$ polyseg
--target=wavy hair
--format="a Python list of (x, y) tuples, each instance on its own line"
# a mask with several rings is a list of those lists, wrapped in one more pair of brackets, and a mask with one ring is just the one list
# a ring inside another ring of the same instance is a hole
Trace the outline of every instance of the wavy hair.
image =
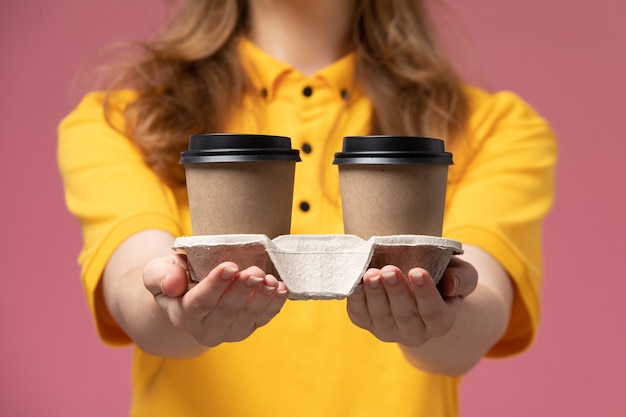
[(461, 89), (461, 82), (435, 37), (435, 31), (422, 0), (358, 0), (353, 29), (353, 40), (358, 56), (357, 76), (373, 104), (374, 112), (372, 123), (372, 133), (442, 137), (450, 141), (460, 133), (466, 119), (467, 105)]
[[(247, 0), (186, 0), (157, 39), (139, 44), (140, 58), (124, 65), (108, 86), (105, 101), (105, 113), (110, 124), (112, 117), (111, 95), (117, 90), (129, 88), (137, 92), (137, 98), (123, 110), (126, 134), (134, 141), (142, 152), (146, 162), (159, 176), (172, 185), (184, 185), (184, 171), (178, 162), (181, 153), (188, 145), (188, 136), (193, 133), (221, 131), (252, 85), (237, 57), (237, 38), (247, 32)], [(422, 0), (355, 0), (357, 4), (353, 22), (352, 45), (357, 55), (357, 79), (372, 102), (374, 111), (371, 127), (371, 134), (417, 135), (441, 137), (449, 141), (460, 133), (465, 122), (467, 109), (460, 82), (435, 38), (433, 28)]]

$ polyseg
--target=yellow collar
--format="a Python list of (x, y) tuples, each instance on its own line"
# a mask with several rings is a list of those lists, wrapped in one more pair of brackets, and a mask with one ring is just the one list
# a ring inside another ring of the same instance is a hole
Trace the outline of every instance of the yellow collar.
[(256, 89), (267, 97), (268, 101), (272, 99), (283, 78), (289, 74), (297, 74), (303, 78), (321, 78), (341, 95), (352, 90), (355, 77), (356, 57), (354, 52), (348, 54), (309, 77), (301, 73), (290, 65), (275, 58), (261, 49), (246, 38), (242, 38), (239, 44), (239, 52), (244, 67)]

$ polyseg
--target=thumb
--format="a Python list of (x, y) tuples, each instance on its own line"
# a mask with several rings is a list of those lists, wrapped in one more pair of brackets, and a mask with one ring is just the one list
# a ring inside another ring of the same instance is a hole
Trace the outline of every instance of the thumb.
[(162, 294), (174, 298), (183, 295), (188, 289), (189, 280), (188, 267), (185, 255), (175, 254), (155, 259), (149, 262), (144, 268), (144, 284), (149, 291), (154, 295)]
[(438, 287), (443, 295), (447, 297), (465, 297), (474, 291), (477, 285), (478, 278), (478, 274), (475, 268), (469, 263), (460, 259), (453, 257), (449, 264), (440, 281)]

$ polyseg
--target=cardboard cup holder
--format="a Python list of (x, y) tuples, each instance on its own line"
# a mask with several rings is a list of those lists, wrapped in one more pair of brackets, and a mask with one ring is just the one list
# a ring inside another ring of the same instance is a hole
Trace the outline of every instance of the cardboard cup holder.
[(273, 239), (261, 234), (228, 234), (224, 235), (204, 235), (179, 237), (175, 241), (172, 248), (187, 255), (192, 279), (197, 282), (207, 275), (214, 267), (225, 261), (233, 261), (242, 269), (255, 265), (272, 274), (284, 282), (290, 292), (289, 298), (302, 300), (313, 299), (340, 299), (349, 296), (360, 281), (365, 271), (370, 267), (381, 267), (388, 264), (396, 265), (406, 274), (412, 267), (422, 267), (428, 271), (437, 284), (453, 255), (463, 254), (462, 244), (457, 241), (428, 235), (406, 235), (374, 236), (366, 240), (354, 235), (282, 235)]

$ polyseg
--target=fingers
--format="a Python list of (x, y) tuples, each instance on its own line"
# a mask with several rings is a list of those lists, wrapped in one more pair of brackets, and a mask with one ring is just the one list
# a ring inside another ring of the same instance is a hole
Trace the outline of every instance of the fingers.
[[(201, 313), (211, 313), (221, 322), (231, 321), (233, 317), (239, 317), (250, 312), (258, 312), (262, 306), (267, 305), (275, 293), (279, 283), (275, 278), (267, 280), (264, 271), (256, 266), (252, 266), (232, 276), (225, 287), (224, 284), (212, 286), (205, 285), (208, 291), (196, 291), (197, 287), (204, 282), (212, 279), (211, 274), (190, 292), (196, 297), (202, 298), (202, 303), (196, 302), (196, 309), (200, 309)], [(189, 303), (194, 300), (190, 298)]]
[(365, 295), (363, 282), (360, 282), (355, 288), (351, 295), (350, 294), (347, 300), (347, 308), (348, 316), (355, 325), (366, 330), (371, 327), (371, 321)]
[(253, 328), (259, 327), (268, 323), (280, 310), (284, 304), (287, 298), (288, 292), (284, 283), (278, 280), (272, 275), (267, 275), (264, 281), (258, 286), (253, 294), (249, 297), (248, 302), (245, 308), (246, 315), (252, 320), (250, 324)]
[(212, 270), (206, 278), (201, 281), (182, 298), (182, 310), (187, 320), (196, 323), (198, 330), (194, 332), (198, 341), (206, 346), (215, 346), (223, 342), (238, 341), (246, 338), (259, 327), (267, 323), (279, 312), (287, 298), (288, 294), (286, 286), (271, 275), (267, 275), (260, 268), (253, 266), (241, 271), (237, 269), (235, 264), (227, 262)]
[(211, 270), (207, 276), (198, 283), (183, 297), (181, 307), (193, 314), (202, 316), (213, 310), (220, 300), (226, 291), (232, 284), (239, 273), (237, 265), (231, 262), (224, 262)]
[(448, 332), (454, 321), (456, 309), (450, 308), (459, 304), (455, 301), (448, 302), (442, 298), (431, 277), (426, 270), (419, 268), (415, 268), (409, 271), (409, 280), (412, 286), (419, 316), (424, 326), (425, 330), (430, 337), (435, 336), (441, 336)]
[(371, 330), (378, 338), (384, 341), (397, 341), (402, 337), (413, 337), (422, 330), (423, 325), (419, 317), (415, 299), (411, 291), (409, 283), (399, 269), (394, 266), (386, 266), (379, 270), (371, 269), (364, 274), (362, 283), (356, 289), (348, 301), (348, 312), (351, 319), (357, 326)]
[(399, 269), (393, 266), (385, 266), (380, 271), (379, 275), (363, 282), (369, 311), (376, 328), (383, 340), (390, 341), (395, 339), (398, 334), (408, 334), (421, 325), (417, 312), (416, 304), (405, 277)]
[(366, 329), (371, 328), (372, 324), (365, 291), (366, 282), (368, 282), (372, 279), (376, 281), (380, 274), (380, 270), (376, 268), (369, 268), (363, 276), (361, 282), (357, 285), (352, 293), (348, 298), (347, 305), (348, 314), (353, 323), (359, 327)]
[(426, 342), (429, 338), (445, 334), (451, 327), (460, 297), (455, 297), (450, 300), (444, 300), (440, 294), (428, 272), (420, 268), (415, 268), (409, 271), (408, 280), (396, 266), (386, 266), (379, 270), (369, 269), (364, 275), (362, 280), (348, 300), (348, 313), (352, 321), (358, 326), (371, 331), (375, 336), (384, 341), (394, 341), (409, 346), (418, 346)]

